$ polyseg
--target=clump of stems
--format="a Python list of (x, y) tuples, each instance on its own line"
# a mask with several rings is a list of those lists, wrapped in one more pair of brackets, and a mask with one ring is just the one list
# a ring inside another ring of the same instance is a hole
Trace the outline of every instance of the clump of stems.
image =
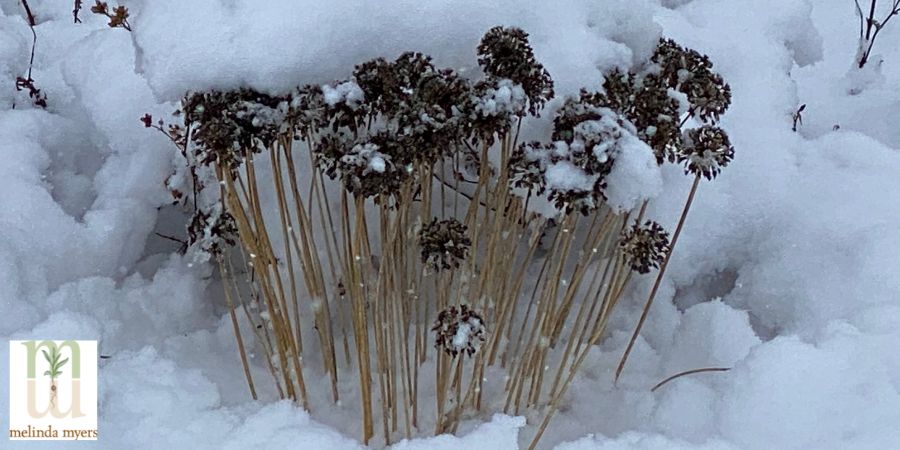
[[(357, 388), (363, 442), (410, 437), (433, 424), (434, 433), (453, 432), (464, 418), (498, 409), (511, 414), (544, 409), (544, 419), (531, 446), (535, 446), (590, 350), (603, 336), (610, 317), (634, 273), (642, 276), (659, 266), (661, 276), (681, 228), (671, 238), (656, 222), (645, 222), (646, 202), (634, 211), (621, 211), (607, 203), (607, 178), (620, 157), (639, 148), (654, 152), (659, 163), (680, 161), (701, 176), (715, 176), (734, 152), (721, 128), (680, 129), (692, 118), (715, 123), (730, 103), (730, 91), (705, 57), (663, 40), (656, 55), (641, 71), (607, 73), (601, 92), (584, 91), (553, 112), (553, 132), (549, 142), (519, 142), (523, 120), (540, 115), (554, 95), (552, 77), (537, 60), (524, 30), (496, 26), (487, 32), (476, 50), (483, 77), (475, 81), (434, 65), (429, 56), (409, 51), (392, 60), (377, 58), (357, 65), (349, 78), (274, 94), (245, 89), (189, 93), (176, 114), (182, 123), (169, 125), (145, 115), (144, 125), (164, 133), (177, 145), (184, 164), (166, 181), (175, 199), (194, 209), (187, 240), (190, 255), (217, 261), (249, 388), (256, 395), (241, 329), (249, 326), (279, 394), (311, 409), (305, 376), (321, 376), (306, 363), (316, 357), (331, 383), (333, 402), (339, 401), (342, 385)], [(485, 385), (488, 372), (505, 374), (503, 383)], [(434, 377), (434, 393), (425, 391), (423, 377)], [(549, 212), (535, 209), (538, 202), (551, 205)]]

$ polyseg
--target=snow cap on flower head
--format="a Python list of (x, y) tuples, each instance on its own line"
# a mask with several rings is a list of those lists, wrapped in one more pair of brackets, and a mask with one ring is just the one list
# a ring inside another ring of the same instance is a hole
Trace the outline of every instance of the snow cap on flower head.
[(435, 347), (442, 350), (449, 355), (455, 357), (461, 353), (471, 356), (476, 352), (485, 339), (485, 328), (482, 316), (464, 304), (459, 307), (451, 306), (440, 312), (432, 330), (436, 332), (435, 341)]
[(702, 176), (709, 180), (713, 179), (720, 173), (722, 168), (728, 165), (734, 156), (734, 149), (727, 134), (723, 129), (713, 126), (704, 126), (685, 131), (684, 145), (678, 156), (679, 162), (685, 163), (685, 173)]
[(483, 37), (477, 48), (478, 62), (486, 74), (495, 79), (506, 79), (521, 87), (529, 103), (528, 112), (533, 115), (537, 114), (539, 110), (554, 94), (552, 79), (542, 64), (537, 61), (532, 48), (528, 40), (528, 34), (519, 28), (498, 26), (489, 30)]

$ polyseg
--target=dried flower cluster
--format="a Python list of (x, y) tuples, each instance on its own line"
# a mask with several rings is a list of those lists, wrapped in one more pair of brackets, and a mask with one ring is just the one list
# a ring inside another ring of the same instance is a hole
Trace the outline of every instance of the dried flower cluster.
[(603, 92), (581, 91), (577, 97), (568, 98), (556, 113), (551, 144), (533, 142), (521, 144), (510, 157), (510, 185), (539, 194), (547, 193), (556, 208), (563, 212), (575, 210), (587, 215), (605, 201), (606, 176), (611, 172), (616, 158), (629, 141), (638, 138), (653, 150), (659, 164), (698, 158), (688, 155), (695, 150), (686, 148), (681, 128), (686, 119), (694, 116), (705, 123), (718, 121), (730, 104), (730, 88), (719, 75), (713, 72), (709, 58), (693, 50), (684, 49), (670, 40), (662, 40), (651, 60), (654, 65), (639, 72), (624, 73), (617, 68), (604, 76)]
[(679, 160), (685, 164), (685, 172), (691, 174), (702, 176), (709, 180), (713, 180), (734, 157), (734, 149), (727, 134), (721, 128), (709, 125), (685, 131), (683, 150), (679, 154)]
[(530, 189), (541, 195), (548, 190), (548, 197), (560, 211), (576, 210), (586, 215), (597, 208), (605, 199), (606, 178), (611, 171), (615, 160), (629, 139), (636, 139), (636, 131), (633, 125), (611, 109), (600, 107), (569, 99), (558, 112), (554, 122), (554, 141), (548, 145), (536, 142), (524, 143), (515, 150), (509, 161), (512, 186)]
[[(107, 3), (96, 0), (95, 4), (90, 9), (92, 13), (105, 16), (109, 19), (108, 26), (112, 28), (123, 28), (131, 32), (131, 26), (128, 21), (129, 13), (128, 9), (124, 6), (120, 5), (116, 6), (110, 13), (110, 11)], [(76, 2), (75, 8), (73, 12), (76, 22), (79, 21), (77, 14), (80, 7), (80, 2)]]
[(709, 58), (692, 49), (685, 49), (670, 39), (662, 39), (651, 60), (659, 65), (661, 70), (660, 76), (667, 87), (685, 94), (690, 105), (690, 111), (705, 123), (714, 123), (719, 121), (720, 115), (725, 113), (731, 102), (731, 92), (730, 87), (719, 74), (712, 71), (713, 65)]
[(537, 114), (544, 104), (554, 97), (553, 82), (549, 74), (541, 64), (535, 59), (533, 50), (528, 41), (528, 34), (519, 28), (506, 28), (497, 26), (491, 29), (486, 33), (477, 49), (478, 61), (485, 73), (496, 80), (509, 80), (521, 87), (528, 101), (528, 110), (532, 115)]
[(462, 353), (471, 357), (479, 348), (481, 344), (485, 339), (485, 324), (481, 315), (464, 304), (458, 307), (452, 306), (439, 312), (437, 319), (432, 328), (435, 333), (435, 348), (442, 350), (450, 356), (455, 357)]
[(443, 269), (456, 269), (467, 256), (472, 242), (467, 235), (467, 227), (455, 219), (441, 220), (435, 219), (423, 226), (419, 233), (419, 243), (421, 251), (421, 260), (426, 267), (436, 271)]
[(203, 165), (215, 164), (233, 171), (242, 164), (246, 151), (259, 152), (274, 141), (278, 136), (285, 107), (283, 99), (273, 97), (248, 89), (241, 89), (227, 92), (211, 91), (191, 94), (183, 98), (181, 112), (184, 122), (184, 129), (190, 130), (190, 138), (194, 146), (194, 160)]
[(41, 89), (37, 88), (35, 81), (30, 76), (26, 78), (20, 76), (16, 78), (15, 85), (17, 91), (27, 90), (33, 104), (38, 107), (43, 108), (47, 108), (48, 104), (47, 105), (46, 95), (42, 93)]
[(669, 234), (656, 222), (648, 221), (642, 226), (636, 221), (633, 226), (623, 232), (619, 242), (619, 247), (627, 263), (633, 271), (643, 274), (648, 273), (652, 270), (658, 268), (671, 249), (669, 243)]

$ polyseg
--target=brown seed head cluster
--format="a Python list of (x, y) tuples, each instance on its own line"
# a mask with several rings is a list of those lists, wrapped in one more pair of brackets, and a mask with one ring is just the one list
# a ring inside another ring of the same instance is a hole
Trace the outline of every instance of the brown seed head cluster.
[(485, 324), (481, 315), (464, 304), (458, 307), (452, 306), (440, 312), (432, 328), (435, 333), (435, 348), (442, 350), (450, 356), (455, 357), (462, 353), (471, 356), (475, 354), (485, 340)]
[(718, 127), (706, 125), (698, 128), (687, 130), (684, 139), (685, 143), (678, 157), (679, 161), (685, 165), (685, 173), (702, 176), (708, 180), (713, 180), (734, 157), (734, 149), (726, 132)]
[(671, 249), (669, 243), (668, 233), (656, 222), (648, 221), (642, 226), (636, 221), (633, 226), (623, 232), (619, 243), (619, 247), (627, 263), (633, 271), (643, 274), (649, 273), (652, 269), (657, 269)]
[(456, 269), (467, 256), (472, 242), (467, 235), (467, 227), (455, 219), (441, 220), (435, 219), (423, 226), (419, 233), (419, 243), (421, 251), (421, 259), (427, 268), (435, 271), (451, 269)]

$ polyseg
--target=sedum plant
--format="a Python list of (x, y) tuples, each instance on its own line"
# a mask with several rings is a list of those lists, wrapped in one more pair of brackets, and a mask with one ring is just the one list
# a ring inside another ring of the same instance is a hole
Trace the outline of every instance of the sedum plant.
[[(278, 394), (314, 411), (305, 377), (326, 375), (335, 404), (354, 389), (364, 443), (377, 438), (385, 444), (432, 429), (434, 433), (454, 432), (463, 419), (487, 412), (543, 412), (530, 448), (535, 447), (592, 346), (601, 340), (610, 317), (631, 280), (658, 269), (658, 285), (685, 219), (671, 236), (646, 215), (647, 201), (628, 211), (608, 203), (609, 178), (619, 160), (638, 150), (654, 156), (658, 164), (679, 163), (696, 179), (685, 214), (701, 177), (713, 179), (734, 155), (726, 133), (715, 125), (730, 104), (730, 90), (705, 56), (663, 39), (652, 59), (637, 70), (608, 72), (595, 92), (585, 90), (548, 108), (555, 92), (551, 75), (537, 60), (524, 30), (498, 26), (487, 31), (476, 50), (483, 77), (474, 80), (435, 65), (429, 56), (409, 51), (392, 60), (378, 58), (358, 64), (347, 78), (326, 84), (301, 86), (287, 93), (262, 93), (247, 88), (186, 94), (171, 125), (145, 115), (143, 124), (166, 134), (178, 148), (183, 165), (166, 181), (175, 199), (193, 210), (188, 232), (189, 252), (217, 263), (250, 391), (256, 397), (248, 353), (261, 354)], [(523, 121), (543, 114), (552, 118), (552, 132), (546, 141), (519, 142)], [(253, 345), (243, 342), (247, 327), (254, 336)]]

